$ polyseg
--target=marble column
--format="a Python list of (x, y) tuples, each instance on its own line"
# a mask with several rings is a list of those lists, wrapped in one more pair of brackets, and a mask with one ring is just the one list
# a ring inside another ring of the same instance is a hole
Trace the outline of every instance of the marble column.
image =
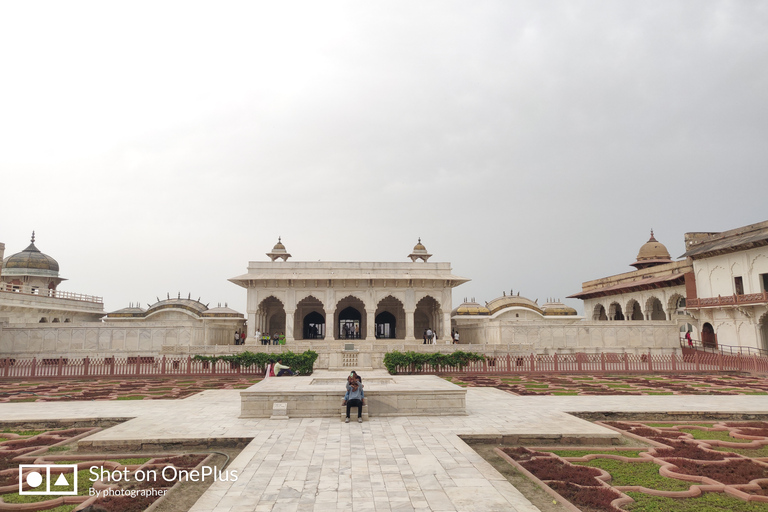
[(371, 341), (375, 340), (375, 312), (370, 309), (366, 310), (366, 318), (367, 322), (366, 329), (366, 340)]
[(407, 341), (415, 341), (414, 332), (414, 316), (415, 310), (405, 310), (405, 328), (406, 330), (404, 339)]
[(294, 341), (294, 315), (295, 311), (286, 311), (285, 319), (286, 323), (286, 329), (285, 333), (286, 343)]

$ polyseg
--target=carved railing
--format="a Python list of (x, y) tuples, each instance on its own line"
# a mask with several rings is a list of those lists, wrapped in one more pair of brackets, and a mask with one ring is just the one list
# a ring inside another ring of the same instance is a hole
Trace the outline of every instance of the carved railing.
[(680, 337), (680, 346), (683, 348), (690, 348), (707, 352), (716, 353), (721, 353), (727, 355), (735, 355), (739, 354), (744, 355), (757, 355), (763, 357), (768, 357), (768, 350), (754, 347), (747, 347), (726, 345), (718, 344), (715, 346), (704, 345), (700, 340), (692, 339), (690, 346), (684, 337)]
[(0, 292), (18, 293), (23, 295), (27, 295), (52, 298), (72, 300), (101, 304), (104, 302), (102, 297), (86, 295), (77, 293), (41, 288), (35, 288), (28, 285), (17, 285), (5, 284), (0, 288)]
[(768, 303), (768, 290), (760, 293), (721, 296), (704, 298), (691, 298), (687, 299), (686, 304), (687, 309), (726, 306), (746, 305), (755, 304)]

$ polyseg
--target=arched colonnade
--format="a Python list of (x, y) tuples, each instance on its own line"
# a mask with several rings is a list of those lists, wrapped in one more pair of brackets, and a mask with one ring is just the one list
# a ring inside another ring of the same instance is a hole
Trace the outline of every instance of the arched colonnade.
[(675, 315), (685, 308), (685, 298), (676, 292), (668, 298), (666, 307), (659, 298), (653, 295), (645, 299), (643, 305), (635, 298), (628, 298), (625, 303), (619, 298), (613, 299), (607, 298), (603, 301), (596, 303), (593, 307), (591, 319), (597, 321), (613, 321), (630, 320), (635, 321), (650, 320), (673, 320)]
[(330, 307), (326, 307), (324, 301), (312, 294), (306, 295), (297, 302), (294, 308), (287, 307), (285, 298), (281, 299), (272, 294), (259, 301), (255, 314), (249, 315), (248, 337), (252, 338), (256, 330), (263, 334), (284, 334), (287, 340), (384, 340), (388, 339), (407, 340), (421, 340), (424, 331), (430, 327), (442, 339), (450, 336), (450, 305), (443, 306), (438, 299), (428, 293), (412, 297), (413, 307), (408, 310), (405, 303), (409, 302), (406, 297), (399, 298), (389, 294), (376, 300), (366, 300), (365, 294), (352, 294), (344, 296)]

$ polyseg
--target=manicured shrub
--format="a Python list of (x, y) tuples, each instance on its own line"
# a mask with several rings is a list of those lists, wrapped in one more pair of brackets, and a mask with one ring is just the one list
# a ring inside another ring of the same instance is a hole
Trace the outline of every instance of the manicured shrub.
[(737, 454), (728, 452), (720, 452), (704, 450), (695, 444), (674, 441), (664, 440), (665, 444), (669, 445), (671, 448), (656, 448), (656, 457), (666, 459), (674, 457), (679, 457), (689, 459), (713, 461), (714, 460), (723, 460), (728, 457), (740, 457)]
[(275, 361), (280, 357), (284, 364), (290, 367), (295, 371), (299, 371), (303, 375), (312, 375), (314, 363), (319, 355), (315, 351), (309, 350), (300, 354), (296, 354), (290, 351), (275, 354), (263, 353), (254, 353), (247, 351), (234, 355), (209, 356), (195, 355), (193, 359), (199, 361), (206, 361), (210, 363), (214, 363), (218, 361), (224, 361), (245, 367), (249, 367), (255, 365), (263, 370), (270, 361)]
[(678, 467), (677, 473), (691, 475), (704, 476), (712, 479), (724, 484), (746, 484), (753, 480), (768, 477), (768, 468), (761, 466), (750, 460), (733, 460), (720, 464), (702, 464), (686, 459), (676, 459), (667, 459), (667, 461)]
[(557, 480), (575, 483), (580, 485), (595, 486), (599, 486), (600, 482), (594, 477), (601, 474), (598, 469), (570, 465), (559, 459), (553, 458), (544, 458), (520, 462), (521, 465), (541, 480)]
[(502, 451), (516, 461), (525, 461), (529, 460), (533, 457), (543, 456), (548, 458), (550, 455), (549, 453), (539, 452), (533, 451), (523, 447), (516, 447), (514, 448), (502, 448)]
[(599, 510), (607, 512), (623, 512), (611, 505), (612, 501), (620, 497), (619, 492), (603, 487), (592, 486), (586, 487), (582, 487), (569, 482), (553, 482), (548, 485), (571, 503), (583, 509), (595, 510)]
[(404, 353), (397, 351), (393, 351), (385, 354), (383, 362), (390, 374), (397, 374), (399, 369), (412, 368), (412, 371), (421, 371), (424, 365), (429, 365), (434, 369), (441, 367), (456, 367), (463, 368), (473, 361), (481, 361), (486, 359), (485, 355), (469, 352), (457, 351), (449, 354), (433, 353), (420, 353), (409, 351)]

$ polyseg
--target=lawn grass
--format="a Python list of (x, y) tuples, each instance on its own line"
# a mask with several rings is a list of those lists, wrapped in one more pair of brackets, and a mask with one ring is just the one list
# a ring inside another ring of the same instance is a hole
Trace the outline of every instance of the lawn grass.
[(682, 424), (694, 426), (698, 426), (711, 428), (715, 423), (696, 423), (690, 422), (692, 423), (644, 423), (646, 426), (658, 428), (671, 427), (682, 425)]
[(645, 462), (631, 463), (608, 459), (595, 459), (588, 462), (576, 462), (573, 464), (577, 465), (601, 468), (611, 474), (612, 479), (609, 483), (614, 486), (637, 485), (652, 489), (671, 491), (679, 491), (689, 489), (691, 483), (670, 478), (662, 477), (659, 473), (660, 466), (652, 462)]
[(48, 452), (59, 452), (68, 451), (72, 449), (72, 447), (70, 446), (53, 446), (48, 449)]
[(607, 383), (605, 383), (606, 386), (616, 388), (630, 388), (633, 387), (629, 384), (608, 383)]
[(549, 388), (549, 386), (548, 384), (528, 383), (524, 383), (524, 387), (527, 388)]
[(143, 400), (145, 397), (145, 395), (129, 395), (125, 396), (119, 396), (115, 399), (117, 400)]
[(741, 391), (740, 393), (744, 395), (768, 395), (768, 392), (764, 391), (749, 392), (747, 391)]
[(637, 492), (627, 492), (626, 494), (635, 500), (635, 503), (623, 506), (627, 510), (633, 512), (765, 512), (767, 507), (765, 503), (746, 502), (720, 493), (703, 493), (700, 497), (679, 499), (653, 496)]
[(732, 442), (748, 443), (752, 441), (730, 437), (728, 431), (705, 431), (697, 429), (680, 429), (680, 431), (691, 433), (694, 439), (707, 440), (716, 440)]
[(616, 451), (594, 450), (582, 450), (575, 449), (571, 450), (546, 450), (561, 457), (580, 457), (591, 454), (606, 454), (619, 455), (627, 457), (639, 457), (640, 451)]
[(563, 392), (552, 392), (552, 395), (557, 396), (574, 396), (578, 395), (578, 391), (565, 391)]
[(125, 466), (132, 465), (141, 465), (152, 459), (148, 458), (126, 458), (124, 459), (109, 459)]
[(649, 392), (646, 394), (651, 395), (672, 395), (675, 393), (670, 391), (669, 391), (666, 391), (662, 392)]
[(768, 444), (759, 448), (754, 449), (746, 448), (739, 448), (717, 447), (713, 447), (716, 451), (731, 452), (735, 453), (749, 457), (757, 458), (762, 457), (768, 457)]
[(39, 430), (22, 430), (8, 429), (4, 429), (1, 433), (11, 433), (19, 435), (25, 437), (29, 437), (39, 435), (47, 431)]

